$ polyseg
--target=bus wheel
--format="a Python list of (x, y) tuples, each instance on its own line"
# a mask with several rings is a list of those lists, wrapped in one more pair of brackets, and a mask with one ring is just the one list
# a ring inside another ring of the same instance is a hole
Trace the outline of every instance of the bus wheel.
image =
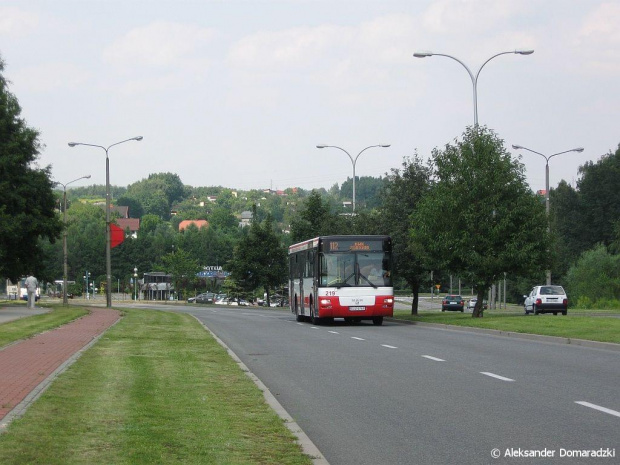
[(314, 325), (319, 325), (321, 322), (320, 318), (316, 317), (315, 314), (313, 302), (311, 300), (310, 305), (310, 313), (311, 323)]
[(377, 317), (373, 317), (372, 319), (373, 325), (377, 325), (379, 326), (383, 324), (383, 317), (381, 316)]

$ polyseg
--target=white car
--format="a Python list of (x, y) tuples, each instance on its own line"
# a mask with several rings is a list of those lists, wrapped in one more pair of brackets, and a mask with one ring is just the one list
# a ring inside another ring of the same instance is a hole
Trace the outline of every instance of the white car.
[[(477, 302), (477, 298), (475, 296), (468, 301), (467, 308), (468, 311), (473, 311)], [(483, 301), (483, 310), (486, 310), (487, 308), (487, 302), (485, 301)]]
[(533, 287), (529, 295), (524, 295), (524, 309), (526, 314), (533, 313), (536, 315), (540, 313), (552, 313), (555, 315), (561, 311), (562, 315), (567, 315), (567, 311), (568, 301), (566, 293), (562, 286), (556, 285), (542, 285)]

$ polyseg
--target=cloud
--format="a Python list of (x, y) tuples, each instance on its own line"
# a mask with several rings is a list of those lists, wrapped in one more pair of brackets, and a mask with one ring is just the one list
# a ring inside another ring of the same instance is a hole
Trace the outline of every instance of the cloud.
[(39, 18), (37, 14), (13, 7), (0, 7), (0, 35), (21, 36), (26, 36), (39, 25)]
[(77, 86), (84, 83), (91, 77), (91, 73), (79, 66), (69, 63), (46, 63), (40, 65), (22, 68), (13, 73), (12, 81), (18, 88), (34, 92), (46, 92), (59, 89), (73, 89)]
[(576, 45), (581, 51), (588, 63), (587, 67), (590, 71), (597, 72), (601, 71), (607, 73), (620, 74), (620, 30), (617, 25), (620, 24), (620, 4), (614, 3), (603, 3), (586, 16), (577, 36)]
[(348, 28), (328, 25), (323, 26), (294, 28), (281, 31), (262, 31), (243, 38), (238, 41), (231, 47), (228, 57), (229, 64), (234, 67), (251, 68), (258, 70), (269, 70), (285, 68), (306, 68), (314, 66), (329, 48), (337, 43), (347, 39), (352, 34)]
[(620, 23), (620, 4), (616, 3), (603, 3), (587, 16), (583, 24), (579, 33), (580, 39), (584, 41), (599, 42), (615, 46), (620, 46), (620, 29), (618, 26)]
[[(392, 104), (402, 105), (413, 97), (398, 83), (417, 71), (411, 64), (412, 45), (410, 51), (407, 45), (415, 43), (415, 37), (421, 33), (416, 27), (416, 18), (408, 14), (401, 13), (381, 16), (355, 25), (322, 24), (312, 27), (298, 27), (273, 31), (261, 31), (244, 37), (231, 45), (226, 62), (233, 76), (239, 81), (251, 80), (254, 90), (258, 90), (273, 99), (299, 99), (299, 95), (284, 95), (292, 83), (305, 86), (318, 93), (328, 92), (327, 99), (348, 106), (363, 102), (367, 105), (375, 104), (382, 107)], [(262, 104), (264, 99), (258, 97), (258, 92), (234, 96), (239, 102)]]
[(432, 2), (423, 15), (423, 23), (425, 28), (432, 33), (447, 34), (451, 35), (474, 32), (478, 34), (497, 30), (500, 25), (511, 18), (521, 9), (520, 2), (505, 0), (439, 0)]
[(192, 61), (199, 59), (201, 50), (212, 41), (215, 36), (214, 30), (187, 24), (163, 21), (157, 21), (146, 26), (133, 29), (104, 50), (103, 57), (107, 63), (119, 66), (130, 65), (160, 67), (185, 66), (191, 65)]

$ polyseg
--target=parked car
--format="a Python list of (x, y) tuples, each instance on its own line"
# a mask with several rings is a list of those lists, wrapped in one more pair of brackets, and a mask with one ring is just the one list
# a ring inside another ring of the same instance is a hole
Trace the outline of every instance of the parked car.
[[(470, 299), (467, 305), (467, 310), (473, 312), (474, 309), (477, 302), (477, 297), (476, 299), (475, 297)], [(488, 307), (487, 302), (483, 300), (483, 310), (486, 310)]]
[(208, 292), (206, 293), (202, 293), (194, 297), (192, 297), (188, 299), (188, 303), (195, 303), (210, 304), (214, 303), (214, 298), (216, 296), (212, 293)]
[(524, 295), (524, 309), (526, 314), (532, 312), (536, 315), (540, 313), (552, 313), (556, 316), (559, 311), (563, 315), (567, 315), (568, 298), (565, 291), (562, 286), (556, 285), (542, 285), (538, 286), (534, 286), (529, 295)]
[(446, 295), (442, 301), (442, 305), (441, 309), (443, 313), (445, 310), (452, 311), (457, 311), (464, 312), (464, 299), (459, 295)]

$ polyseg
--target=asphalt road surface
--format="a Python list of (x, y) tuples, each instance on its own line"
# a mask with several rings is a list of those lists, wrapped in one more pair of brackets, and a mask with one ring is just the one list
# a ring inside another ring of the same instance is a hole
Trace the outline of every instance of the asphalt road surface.
[[(387, 322), (381, 328), (371, 324), (347, 325), (342, 322), (321, 326), (298, 322), (286, 311), (254, 308), (210, 306), (183, 310), (195, 315), (226, 343), (263, 382), (318, 447), (331, 464), (432, 464), (531, 463), (536, 455), (547, 463), (620, 463), (620, 352)], [(584, 453), (615, 454), (606, 458), (583, 458)]]

